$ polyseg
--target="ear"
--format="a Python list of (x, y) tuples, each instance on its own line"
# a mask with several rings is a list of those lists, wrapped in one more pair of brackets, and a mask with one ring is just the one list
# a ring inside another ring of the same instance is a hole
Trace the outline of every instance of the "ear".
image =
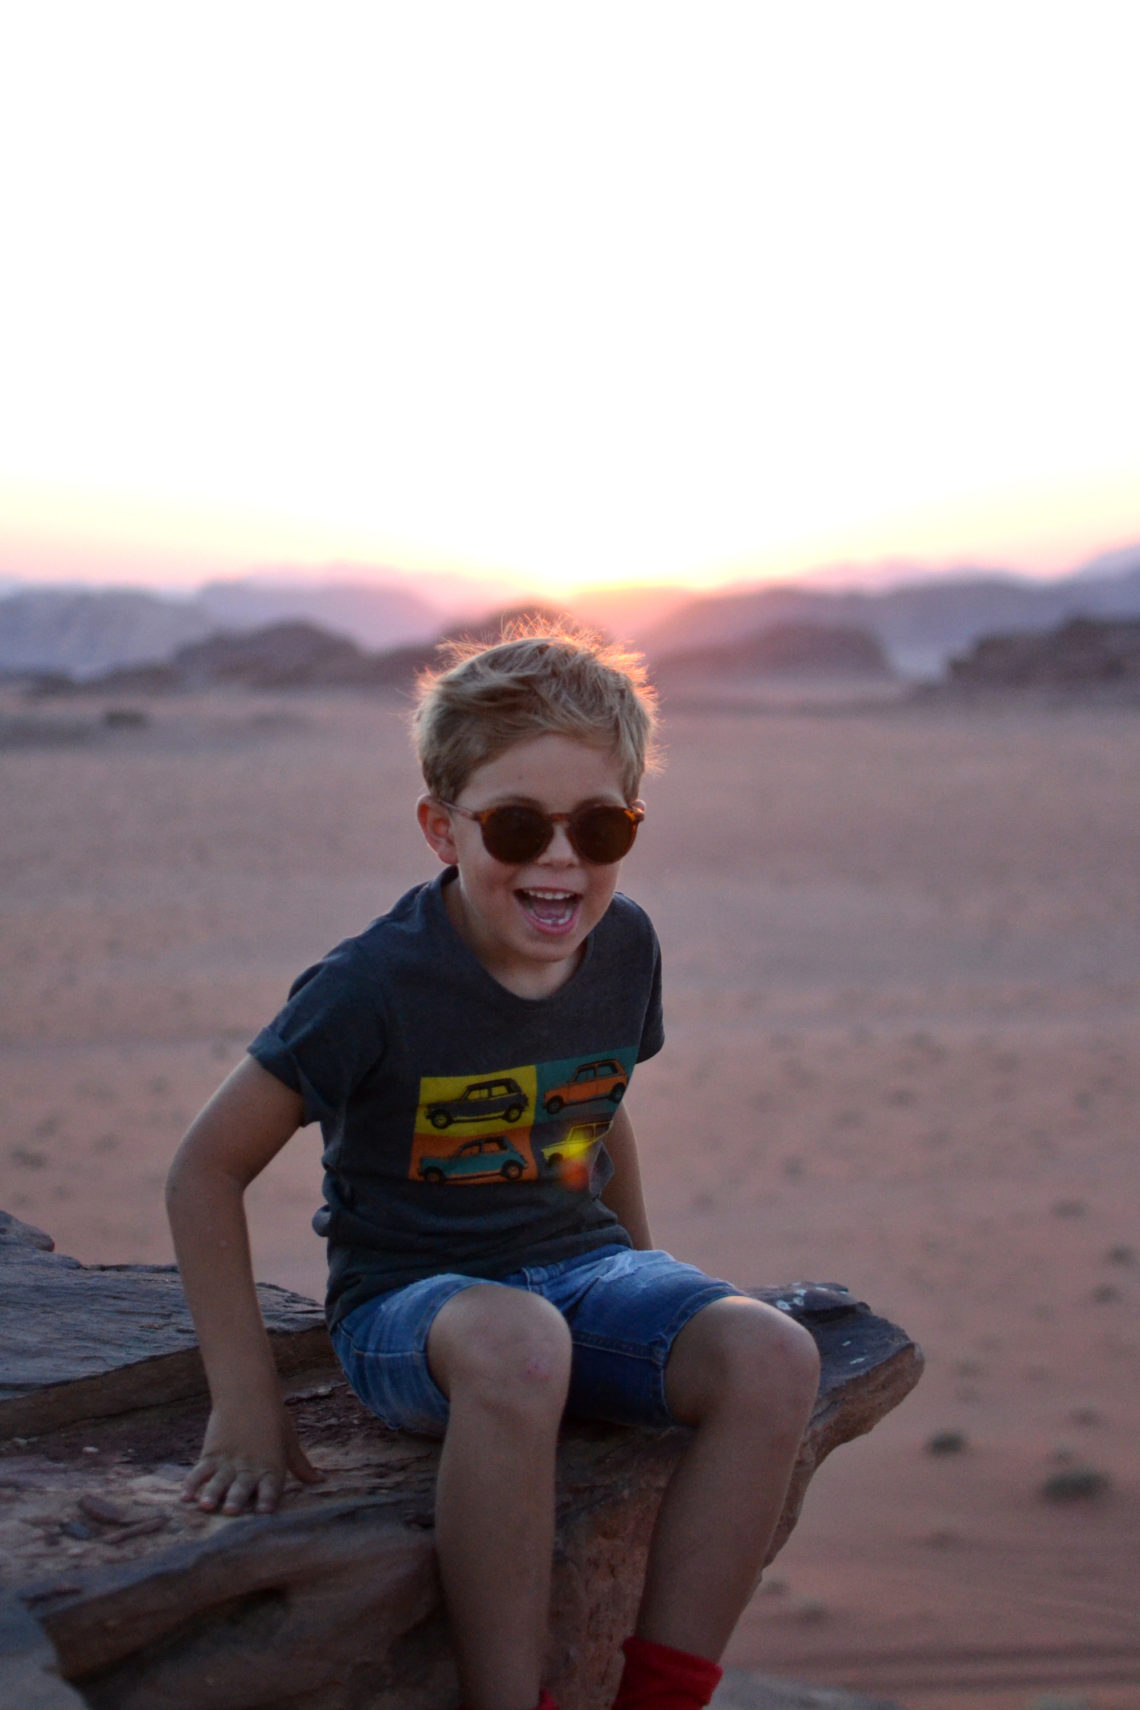
[(454, 865), (458, 863), (458, 852), (454, 839), (451, 815), (432, 795), (426, 793), (418, 799), (416, 811), (418, 823), (429, 846), (445, 865)]

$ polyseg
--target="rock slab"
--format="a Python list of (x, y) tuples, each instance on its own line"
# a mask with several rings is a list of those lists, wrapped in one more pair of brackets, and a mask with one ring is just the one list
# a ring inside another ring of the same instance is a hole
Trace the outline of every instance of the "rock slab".
[[(88, 1266), (55, 1252), (51, 1236), (0, 1210), (0, 1437), (43, 1432), (79, 1420), (125, 1413), (134, 1408), (204, 1394), (205, 1376), (177, 1270), (174, 1266)], [(333, 1362), (322, 1311), (315, 1303), (275, 1285), (258, 1284), (258, 1294), (281, 1374)]]
[[(0, 1550), (8, 1593), (22, 1613), (22, 1695), (0, 1705), (90, 1706), (97, 1710), (412, 1710), (443, 1710), (456, 1702), (456, 1683), (437, 1582), (431, 1531), (437, 1442), (388, 1431), (361, 1408), (336, 1372), (317, 1308), (281, 1290), (262, 1291), (287, 1396), (302, 1438), (326, 1473), (325, 1483), (292, 1491), (278, 1515), (232, 1519), (204, 1515), (178, 1501), (182, 1476), (196, 1455), (206, 1411), (203, 1381), (175, 1274), (149, 1267), (85, 1267), (50, 1252), (50, 1239), (9, 1219), (0, 1230), (0, 1337), (5, 1387), (0, 1397)], [(578, 1424), (566, 1427), (559, 1456), (558, 1525), (548, 1676), (562, 1710), (598, 1710), (614, 1687), (620, 1640), (631, 1630), (655, 1511), (687, 1435)], [(792, 1531), (813, 1470), (839, 1444), (870, 1429), (918, 1381), (922, 1356), (907, 1336), (832, 1283), (753, 1291), (807, 1325), (822, 1351), (822, 1384), (772, 1553)]]

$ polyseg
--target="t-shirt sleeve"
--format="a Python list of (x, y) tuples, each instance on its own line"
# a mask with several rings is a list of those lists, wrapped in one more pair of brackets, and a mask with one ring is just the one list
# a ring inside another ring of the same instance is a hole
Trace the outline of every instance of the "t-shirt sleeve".
[(335, 950), (322, 962), (305, 971), (294, 984), (284, 1007), (247, 1047), (250, 1055), (272, 1074), (302, 1096), (304, 1103), (303, 1123), (330, 1118), (342, 1107), (358, 1084), (383, 1056), (386, 1032), (379, 992), (349, 964), (343, 953)]
[(661, 958), (660, 947), (652, 926), (645, 922), (652, 937), (652, 966), (651, 981), (642, 1034), (637, 1061), (644, 1061), (655, 1055), (662, 1049), (665, 1038), (663, 1016)]

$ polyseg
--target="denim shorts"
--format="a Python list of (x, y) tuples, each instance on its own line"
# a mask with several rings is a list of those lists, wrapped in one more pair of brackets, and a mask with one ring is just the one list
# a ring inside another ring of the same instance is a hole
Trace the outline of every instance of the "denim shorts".
[(740, 1292), (730, 1283), (710, 1276), (662, 1251), (636, 1251), (620, 1245), (610, 1245), (558, 1263), (521, 1269), (494, 1283), (453, 1273), (438, 1274), (362, 1303), (333, 1329), (332, 1341), (351, 1387), (364, 1404), (390, 1427), (440, 1436), (447, 1425), (449, 1402), (430, 1374), (426, 1352), (429, 1331), (437, 1313), (452, 1296), (471, 1286), (509, 1287), (540, 1294), (559, 1309), (571, 1330), (573, 1349), (567, 1414), (631, 1425), (666, 1427), (674, 1423), (665, 1399), (665, 1366), (677, 1334), (696, 1313), (711, 1302)]

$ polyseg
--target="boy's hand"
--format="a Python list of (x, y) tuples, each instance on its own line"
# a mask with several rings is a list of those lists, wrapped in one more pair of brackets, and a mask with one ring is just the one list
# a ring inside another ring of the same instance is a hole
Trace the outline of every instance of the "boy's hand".
[(258, 1514), (272, 1513), (278, 1504), (288, 1472), (307, 1484), (321, 1481), (324, 1475), (310, 1463), (301, 1446), (291, 1419), (282, 1405), (271, 1418), (260, 1420), (246, 1412), (239, 1420), (215, 1408), (210, 1417), (200, 1459), (187, 1477), (181, 1500), (205, 1510), (231, 1515), (242, 1513), (251, 1503)]

